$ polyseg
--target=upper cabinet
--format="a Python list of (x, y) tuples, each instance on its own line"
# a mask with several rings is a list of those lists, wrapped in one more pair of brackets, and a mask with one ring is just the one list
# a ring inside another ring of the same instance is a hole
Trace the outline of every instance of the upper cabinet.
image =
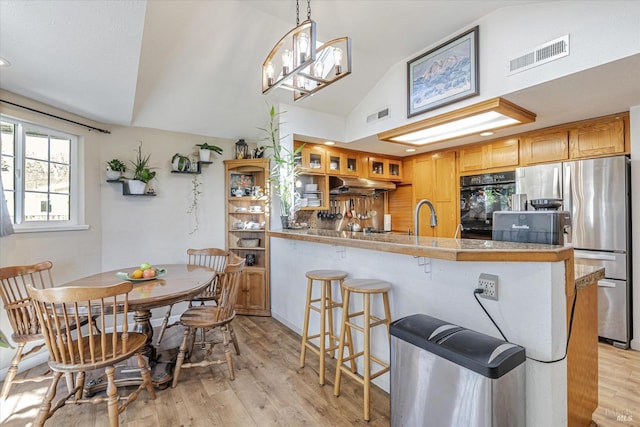
[(569, 147), (568, 142), (569, 138), (569, 134), (568, 130), (559, 130), (557, 131), (541, 132), (527, 135), (522, 138), (520, 150), (521, 160), (521, 165), (525, 166), (530, 164), (562, 161), (568, 159), (569, 155)]
[(316, 144), (303, 143), (296, 141), (294, 145), (295, 150), (303, 144), (305, 145), (300, 152), (297, 161), (297, 165), (302, 173), (316, 173), (323, 174), (327, 172), (328, 168), (326, 161), (326, 151), (324, 147)]
[(366, 178), (379, 179), (397, 181), (402, 181), (402, 160), (393, 159), (382, 157), (369, 157), (367, 164), (368, 165)]
[(356, 152), (352, 152), (342, 151), (340, 154), (340, 174), (346, 176), (362, 176), (364, 173), (362, 166), (362, 162), (361, 155)]
[(614, 117), (607, 121), (592, 123), (587, 123), (580, 125), (569, 131), (569, 155), (571, 159), (575, 159), (595, 157), (610, 155), (620, 154), (625, 152), (625, 121), (620, 117)]
[(484, 144), (471, 146), (459, 150), (459, 171), (462, 173), (472, 171), (477, 171), (491, 169), (514, 167), (519, 166), (519, 141), (516, 137), (511, 139), (502, 140)]

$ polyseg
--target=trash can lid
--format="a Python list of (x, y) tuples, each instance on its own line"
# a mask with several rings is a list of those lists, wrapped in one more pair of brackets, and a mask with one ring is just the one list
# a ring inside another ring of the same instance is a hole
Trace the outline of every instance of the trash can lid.
[(435, 354), (458, 365), (462, 366), (486, 377), (494, 379), (499, 378), (521, 364), (526, 360), (525, 349), (520, 346), (474, 331), (422, 314), (415, 314), (393, 322), (391, 326), (391, 334), (418, 347)]

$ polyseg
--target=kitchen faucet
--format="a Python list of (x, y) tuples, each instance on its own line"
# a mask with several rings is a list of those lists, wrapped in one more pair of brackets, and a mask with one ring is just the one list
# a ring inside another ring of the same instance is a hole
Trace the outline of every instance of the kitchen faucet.
[(414, 218), (414, 231), (416, 239), (417, 244), (419, 237), (419, 211), (423, 204), (427, 204), (429, 206), (431, 213), (431, 224), (430, 222), (431, 227), (435, 227), (437, 224), (437, 219), (434, 206), (428, 199), (421, 199), (417, 204), (415, 209)]

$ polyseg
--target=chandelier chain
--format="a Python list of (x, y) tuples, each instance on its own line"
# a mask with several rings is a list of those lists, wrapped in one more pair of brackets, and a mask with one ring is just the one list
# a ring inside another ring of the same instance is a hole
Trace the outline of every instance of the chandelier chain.
[(310, 0), (307, 0), (307, 20), (310, 20), (311, 18), (311, 13)]
[(299, 26), (299, 2), (300, 1), (296, 0), (296, 26)]

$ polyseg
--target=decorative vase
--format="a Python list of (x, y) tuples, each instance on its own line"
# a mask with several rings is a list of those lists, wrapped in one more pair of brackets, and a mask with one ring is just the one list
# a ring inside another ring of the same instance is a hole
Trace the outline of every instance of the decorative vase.
[(282, 226), (282, 228), (285, 229), (289, 228), (289, 220), (288, 216), (284, 215), (282, 215), (281, 217), (280, 215)]
[(146, 183), (142, 181), (138, 180), (129, 180), (128, 183), (129, 193), (138, 195), (140, 194), (144, 194), (146, 186)]
[(199, 151), (199, 155), (200, 161), (206, 162), (210, 161), (210, 159), (211, 151), (208, 149), (200, 149)]
[(106, 176), (107, 180), (112, 181), (117, 180), (122, 176), (122, 172), (118, 171), (110, 170), (112, 169), (107, 169), (106, 172)]

